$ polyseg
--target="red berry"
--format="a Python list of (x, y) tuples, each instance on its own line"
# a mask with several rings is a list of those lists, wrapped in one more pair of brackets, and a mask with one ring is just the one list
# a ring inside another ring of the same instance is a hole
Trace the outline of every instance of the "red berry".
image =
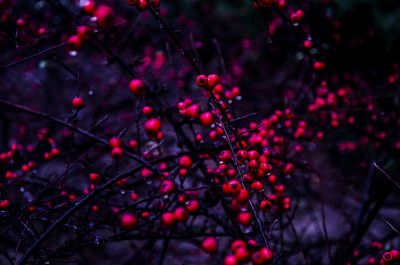
[(263, 183), (259, 181), (255, 181), (251, 184), (251, 188), (257, 191), (261, 191), (264, 187)]
[(10, 201), (6, 199), (4, 200), (0, 200), (0, 210), (6, 210), (8, 209), (10, 205)]
[(114, 19), (114, 10), (109, 7), (105, 5), (101, 5), (94, 11), (94, 15), (97, 19), (97, 23), (100, 27), (104, 27), (109, 26), (113, 23)]
[(207, 76), (203, 75), (198, 75), (200, 76), (197, 76), (196, 80), (196, 84), (199, 86), (204, 88), (207, 87), (208, 81)]
[(263, 255), (261, 255), (260, 251), (255, 251), (252, 255), (251, 260), (254, 265), (261, 265), (265, 264), (267, 260), (265, 259)]
[(137, 7), (139, 11), (145, 11), (148, 6), (149, 3), (148, 0), (138, 0), (137, 3)]
[(215, 237), (209, 237), (205, 239), (204, 239), (201, 244), (202, 249), (206, 252), (210, 254), (217, 252), (218, 248), (218, 243)]
[(235, 252), (240, 248), (246, 248), (247, 244), (245, 241), (241, 240), (234, 240), (236, 241), (232, 242), (231, 246), (231, 250), (234, 252)]
[(248, 212), (240, 212), (238, 218), (238, 219), (240, 223), (241, 224), (245, 226), (249, 226), (251, 224), (252, 220), (252, 214)]
[(90, 27), (86, 26), (78, 26), (77, 29), (77, 33), (78, 37), (82, 40), (86, 40), (90, 39), (92, 31), (91, 33), (91, 31)]
[(123, 229), (130, 230), (134, 228), (137, 225), (138, 221), (136, 216), (131, 213), (124, 213), (121, 218), (121, 226)]
[(291, 14), (291, 21), (295, 23), (300, 22), (304, 17), (304, 12), (300, 9), (298, 9), (295, 13)]
[(175, 220), (180, 222), (184, 222), (184, 221), (188, 220), (189, 216), (189, 215), (188, 211), (185, 208), (181, 207), (177, 207), (179, 208), (175, 209), (174, 214)]
[(113, 158), (117, 160), (121, 158), (123, 155), (123, 149), (119, 147), (114, 147), (112, 150), (111, 154)]
[(257, 160), (251, 160), (252, 161), (249, 161), (248, 166), (250, 169), (254, 169), (253, 170), (258, 168), (258, 164)]
[(265, 199), (261, 201), (260, 205), (260, 209), (265, 212), (269, 212), (271, 210), (272, 204), (269, 200)]
[(175, 186), (173, 182), (170, 180), (164, 180), (161, 185), (160, 188), (160, 192), (163, 194), (170, 194), (175, 190)]
[(315, 63), (314, 61), (313, 67), (315, 71), (321, 71), (325, 69), (325, 63), (320, 61), (316, 61)]
[(138, 141), (134, 139), (132, 139), (131, 141), (130, 139), (129, 146), (130, 148), (134, 149), (138, 147)]
[(82, 45), (82, 40), (76, 35), (74, 35), (70, 37), (69, 38), (67, 41), (67, 49), (70, 51), (76, 51), (80, 49)]
[(259, 250), (260, 255), (262, 256), (265, 261), (269, 261), (272, 260), (273, 256), (273, 252), (269, 249), (265, 247), (264, 247)]
[(89, 14), (93, 13), (95, 8), (95, 2), (91, 0), (87, 0), (89, 1), (83, 1), (84, 5), (81, 6), (84, 12), (88, 13)]
[(134, 95), (139, 96), (143, 95), (145, 91), (145, 87), (142, 81), (143, 80), (137, 79), (132, 79), (129, 84), (130, 90)]
[(120, 147), (122, 144), (122, 142), (120, 138), (116, 137), (112, 137), (109, 141), (109, 145), (112, 147)]
[(161, 123), (158, 119), (154, 118), (150, 118), (152, 119), (147, 120), (144, 125), (145, 131), (150, 135), (155, 135), (160, 132), (161, 128)]
[[(26, 21), (24, 19), (20, 18), (17, 20), (17, 26), (20, 28), (24, 27), (26, 25)], [(1, 3), (0, 1), (0, 7), (1, 5), (2, 1)]]
[(83, 99), (79, 97), (74, 97), (72, 101), (72, 106), (76, 109), (80, 109), (84, 107), (85, 105), (85, 103)]
[(231, 180), (226, 183), (224, 183), (222, 188), (224, 193), (228, 195), (234, 195), (238, 193), (242, 188), (242, 187), (239, 181), (235, 179), (234, 179), (232, 180)]
[(149, 106), (144, 106), (142, 110), (143, 114), (146, 116), (150, 116), (153, 112), (153, 108)]
[(236, 259), (240, 262), (244, 262), (248, 260), (250, 258), (250, 254), (252, 254), (245, 248), (247, 247), (242, 247), (238, 248), (235, 252), (235, 255)]
[(221, 153), (219, 155), (219, 159), (222, 161), (226, 162), (230, 160), (231, 160), (232, 156), (231, 152), (228, 150), (223, 150), (225, 151), (221, 151)]
[(198, 118), (200, 114), (200, 106), (198, 104), (195, 104), (191, 105), (191, 106), (187, 108), (185, 114), (189, 117), (193, 119)]
[(284, 174), (292, 174), (295, 170), (295, 166), (294, 164), (289, 162), (289, 163), (286, 164), (283, 171)]
[(258, 151), (254, 150), (250, 150), (249, 152), (248, 150), (248, 159), (251, 160), (258, 160), (259, 156), (260, 158), (260, 153), (259, 155)]
[(309, 49), (312, 47), (312, 41), (310, 40), (305, 40), (303, 43), (304, 48)]
[(198, 212), (198, 211), (200, 207), (199, 201), (195, 200), (192, 200), (188, 202), (187, 201), (186, 208), (190, 213), (194, 213)]
[(238, 160), (242, 162), (246, 161), (248, 158), (248, 152), (245, 150), (239, 150), (236, 154)]
[(237, 195), (235, 199), (240, 203), (244, 203), (248, 201), (250, 196), (248, 191), (245, 189), (241, 189)]
[(216, 74), (210, 74), (212, 75), (208, 75), (207, 80), (208, 89), (211, 90), (218, 84), (219, 84), (220, 80), (220, 77)]
[(137, 201), (139, 199), (139, 195), (137, 193), (133, 192), (130, 194), (130, 199), (134, 201)]
[(174, 213), (170, 212), (166, 212), (162, 214), (161, 220), (162, 224), (168, 227), (170, 227), (174, 225), (176, 220), (175, 217)]
[(210, 112), (205, 112), (200, 115), (200, 120), (202, 124), (202, 125), (207, 126), (208, 126), (212, 125), (213, 121), (213, 114)]
[(224, 265), (237, 265), (237, 260), (235, 256), (233, 255), (229, 255), (225, 257), (224, 261)]
[(100, 209), (98, 205), (92, 205), (91, 210), (96, 213), (100, 211)]
[(100, 174), (98, 173), (90, 173), (89, 176), (89, 180), (94, 183), (97, 183), (100, 179)]
[(393, 254), (392, 256), (391, 252), (384, 252), (382, 256), (382, 260), (386, 263), (391, 262), (393, 259)]
[(179, 165), (184, 168), (190, 168), (193, 164), (193, 163), (192, 159), (188, 156), (184, 156), (180, 157), (179, 161)]
[(52, 148), (51, 151), (51, 156), (54, 157), (60, 154), (60, 150), (57, 148)]

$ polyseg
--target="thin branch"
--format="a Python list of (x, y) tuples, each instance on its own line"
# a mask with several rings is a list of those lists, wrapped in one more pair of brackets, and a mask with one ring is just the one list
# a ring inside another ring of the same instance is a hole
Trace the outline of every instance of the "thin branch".
[(376, 162), (373, 162), (374, 167), (375, 167), (383, 174), (399, 189), (400, 189), (400, 184), (393, 179), (389, 174), (376, 164)]

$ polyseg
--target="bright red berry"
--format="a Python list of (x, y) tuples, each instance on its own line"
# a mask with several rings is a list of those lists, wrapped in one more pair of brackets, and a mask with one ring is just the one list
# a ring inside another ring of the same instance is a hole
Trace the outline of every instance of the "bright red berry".
[(210, 112), (205, 112), (200, 115), (200, 120), (202, 124), (202, 125), (207, 126), (208, 126), (212, 125), (213, 121), (213, 114)]
[(10, 205), (10, 201), (6, 199), (4, 200), (0, 200), (0, 210), (6, 210), (8, 209)]
[(237, 261), (236, 257), (233, 255), (229, 255), (225, 257), (224, 261), (224, 265), (236, 265), (238, 264)]
[(192, 200), (186, 203), (186, 208), (190, 213), (194, 213), (198, 212), (199, 208), (200, 208), (200, 204), (199, 201), (195, 200)]
[(310, 40), (305, 40), (303, 43), (304, 48), (308, 49), (312, 48), (312, 41)]
[(134, 95), (139, 96), (143, 95), (145, 91), (145, 87), (143, 81), (139, 79), (132, 79), (129, 84), (130, 90)]
[(159, 120), (155, 118), (150, 118), (152, 119), (147, 120), (144, 125), (145, 131), (150, 135), (155, 135), (160, 132), (162, 126), (160, 120)]
[(122, 144), (122, 142), (120, 138), (116, 137), (112, 137), (109, 141), (109, 145), (112, 147), (120, 147)]
[(90, 28), (91, 27), (85, 26), (78, 26), (77, 29), (77, 33), (78, 37), (82, 40), (86, 40), (90, 39), (92, 32)]
[(85, 105), (85, 103), (83, 99), (79, 97), (74, 97), (72, 101), (72, 106), (76, 109), (82, 109)]
[(218, 248), (218, 243), (215, 237), (209, 237), (205, 239), (204, 239), (201, 244), (202, 249), (206, 252), (210, 254), (217, 252)]
[(143, 114), (146, 116), (150, 116), (153, 112), (153, 108), (149, 106), (144, 106), (142, 110)]
[(193, 163), (192, 159), (188, 156), (184, 156), (180, 157), (179, 161), (179, 165), (184, 168), (190, 168), (193, 164)]
[(242, 187), (239, 181), (235, 179), (234, 179), (232, 180), (231, 180), (226, 183), (224, 183), (222, 188), (224, 193), (228, 195), (234, 195), (238, 193), (242, 188)]
[(189, 216), (189, 215), (188, 211), (185, 208), (181, 207), (177, 207), (179, 208), (175, 209), (174, 214), (175, 220), (180, 222), (184, 222), (184, 221), (188, 220)]
[(166, 212), (162, 214), (161, 220), (162, 224), (168, 227), (170, 227), (174, 225), (176, 221), (174, 213), (170, 212)]
[(251, 253), (244, 247), (237, 249), (235, 253), (235, 255), (236, 259), (240, 262), (243, 262), (248, 261), (249, 257), (250, 258)]
[(249, 226), (251, 224), (252, 220), (252, 214), (249, 212), (240, 212), (238, 218), (238, 219), (240, 223), (241, 224), (245, 226)]
[(100, 6), (96, 8), (94, 12), (94, 16), (96, 17), (97, 21), (96, 21), (99, 26), (102, 27), (110, 26), (114, 21), (114, 13), (113, 9), (108, 6), (104, 5), (100, 5)]
[(75, 51), (79, 50), (82, 46), (82, 42), (81, 38), (76, 35), (74, 35), (70, 37), (69, 38), (67, 41), (67, 49), (70, 51)]
[(122, 158), (123, 154), (123, 149), (119, 147), (114, 147), (112, 150), (111, 154), (113, 158), (117, 160), (121, 158)]
[(89, 180), (94, 183), (97, 183), (99, 181), (101, 177), (99, 173), (90, 173), (89, 176)]
[(164, 180), (161, 185), (160, 188), (160, 192), (163, 194), (170, 194), (175, 190), (175, 186), (173, 182), (174, 181), (168, 180)]
[(216, 74), (210, 74), (209, 76), (208, 74), (207, 81), (207, 85), (209, 90), (212, 90), (218, 83), (219, 85), (220, 80), (220, 77)]
[(131, 213), (124, 213), (121, 217), (121, 226), (123, 229), (130, 230), (132, 229), (137, 225), (138, 221), (136, 216)]
[(199, 86), (204, 88), (207, 87), (208, 81), (207, 76), (205, 75), (201, 75), (197, 76), (196, 80), (196, 84)]

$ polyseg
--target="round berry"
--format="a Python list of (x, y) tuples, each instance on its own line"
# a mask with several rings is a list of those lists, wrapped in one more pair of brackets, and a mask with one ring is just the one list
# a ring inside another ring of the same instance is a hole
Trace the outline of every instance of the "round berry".
[(120, 147), (122, 144), (122, 142), (120, 138), (116, 137), (112, 137), (109, 141), (109, 145), (112, 147)]
[(0, 210), (6, 210), (8, 209), (10, 205), (10, 201), (6, 199), (4, 200), (0, 200)]
[(201, 244), (201, 248), (206, 252), (210, 254), (217, 252), (218, 248), (218, 243), (215, 237), (209, 237), (205, 239), (204, 239)]
[(100, 179), (100, 174), (98, 173), (90, 173), (89, 176), (89, 180), (93, 183), (97, 183)]
[(229, 255), (225, 257), (224, 261), (224, 265), (236, 265), (238, 264), (237, 261), (236, 257), (233, 255)]
[(159, 133), (161, 129), (161, 123), (158, 119), (154, 118), (150, 118), (152, 119), (147, 120), (144, 125), (145, 130), (148, 134), (153, 135), (157, 135), (157, 133)]
[(137, 225), (138, 221), (136, 216), (131, 213), (124, 213), (121, 217), (121, 226), (123, 229), (130, 230), (132, 229)]
[(74, 97), (72, 101), (72, 106), (76, 109), (82, 109), (85, 105), (85, 103), (83, 99), (79, 97)]
[(192, 200), (186, 203), (186, 208), (190, 213), (194, 213), (198, 212), (199, 208), (200, 208), (200, 204), (199, 201), (195, 200)]
[(211, 74), (209, 75), (208, 75), (207, 79), (207, 83), (208, 89), (212, 90), (218, 83), (219, 85), (220, 79), (220, 77), (216, 74)]
[(139, 96), (143, 95), (145, 91), (145, 87), (142, 80), (138, 79), (134, 79), (130, 81), (129, 86), (130, 90), (134, 95)]
[(181, 222), (187, 221), (189, 217), (189, 213), (188, 212), (185, 208), (181, 207), (177, 207), (179, 208), (175, 209), (174, 213), (174, 217), (176, 221)]
[(144, 106), (142, 110), (143, 114), (146, 116), (150, 116), (153, 112), (153, 108), (149, 106)]
[(190, 168), (193, 164), (193, 163), (192, 159), (188, 156), (184, 156), (180, 157), (179, 161), (179, 165), (184, 168)]
[(175, 186), (173, 182), (174, 181), (168, 180), (164, 180), (161, 185), (160, 188), (160, 192), (163, 194), (170, 194), (175, 190)]
[(97, 19), (97, 23), (100, 27), (104, 27), (109, 26), (114, 22), (114, 10), (108, 6), (104, 5), (100, 5), (99, 8), (98, 6), (94, 12), (94, 15)]
[(238, 219), (240, 223), (241, 224), (245, 226), (249, 226), (251, 224), (252, 220), (252, 214), (248, 212), (240, 212), (238, 218)]
[(76, 35), (74, 35), (70, 37), (69, 38), (67, 41), (67, 49), (70, 51), (76, 51), (80, 49), (82, 45), (82, 42), (81, 38)]
[(198, 75), (196, 79), (196, 84), (201, 87), (205, 88), (208, 84), (208, 80), (206, 75)]
[(208, 126), (212, 125), (213, 121), (213, 114), (210, 112), (205, 112), (200, 115), (200, 120), (203, 126)]
[(111, 154), (113, 159), (119, 160), (118, 159), (122, 158), (123, 154), (123, 149), (119, 147), (114, 147), (112, 150)]
[(170, 227), (174, 225), (176, 220), (175, 217), (174, 213), (170, 212), (166, 212), (162, 214), (161, 220), (162, 224), (168, 227)]

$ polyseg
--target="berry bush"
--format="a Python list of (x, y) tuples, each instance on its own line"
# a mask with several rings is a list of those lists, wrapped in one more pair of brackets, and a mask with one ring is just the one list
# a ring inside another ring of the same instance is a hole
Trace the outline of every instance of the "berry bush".
[(38, 0), (0, 0), (0, 264), (201, 264), (252, 265), (273, 264), (400, 265), (400, 163), (400, 51), (399, 2), (395, 0), (220, 0), (161, 1), (157, 0)]

